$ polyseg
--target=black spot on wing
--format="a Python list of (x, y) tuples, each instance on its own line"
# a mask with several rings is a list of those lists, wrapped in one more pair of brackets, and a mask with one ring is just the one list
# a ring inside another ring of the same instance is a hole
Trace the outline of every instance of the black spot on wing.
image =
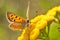
[(19, 19), (21, 19), (20, 17)]
[(11, 19), (13, 19), (12, 17)]
[(17, 18), (17, 16), (14, 17)]
[(11, 17), (13, 16), (12, 14)]
[(15, 20), (14, 19), (14, 21), (15, 21)]

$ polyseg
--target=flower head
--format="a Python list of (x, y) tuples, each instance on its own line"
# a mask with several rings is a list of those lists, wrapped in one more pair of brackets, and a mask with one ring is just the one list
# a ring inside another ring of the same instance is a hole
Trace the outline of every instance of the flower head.
[[(32, 23), (30, 23), (30, 27), (24, 29), (21, 35), (21, 36), (18, 37), (18, 40), (28, 40), (29, 37), (30, 37), (30, 40), (36, 40), (36, 39), (39, 35), (40, 34), (40, 30), (46, 27), (48, 22), (55, 20), (56, 13), (57, 11), (60, 12), (60, 6), (56, 7), (55, 7), (49, 10), (46, 14), (47, 15), (39, 15), (29, 21)], [(30, 29), (30, 32), (28, 36), (28, 33), (29, 31), (27, 30)], [(29, 36), (29, 35), (30, 35), (30, 36)]]

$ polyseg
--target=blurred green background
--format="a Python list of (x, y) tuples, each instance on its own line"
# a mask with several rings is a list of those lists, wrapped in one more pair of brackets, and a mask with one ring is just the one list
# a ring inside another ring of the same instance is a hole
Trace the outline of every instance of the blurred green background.
[[(25, 19), (26, 17), (26, 12), (28, 0), (0, 0), (0, 40), (17, 40), (17, 37), (22, 33), (19, 31), (13, 31), (10, 29), (9, 29), (8, 25), (9, 25), (8, 21), (6, 19), (6, 12), (13, 12), (20, 16), (24, 17)], [(37, 15), (46, 13), (49, 9), (54, 7), (60, 5), (60, 0), (31, 0), (30, 9), (29, 13), (30, 15), (30, 19), (31, 19)], [(58, 24), (54, 22), (52, 22), (49, 34), (49, 40), (60, 40), (60, 33), (57, 29), (60, 25), (60, 24)]]

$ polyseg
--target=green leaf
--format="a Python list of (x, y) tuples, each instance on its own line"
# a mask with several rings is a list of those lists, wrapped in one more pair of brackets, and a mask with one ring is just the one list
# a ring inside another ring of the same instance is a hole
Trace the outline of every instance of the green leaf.
[(50, 26), (49, 36), (49, 40), (60, 40), (60, 31), (58, 31), (58, 29), (60, 26), (60, 24), (53, 22), (52, 23)]

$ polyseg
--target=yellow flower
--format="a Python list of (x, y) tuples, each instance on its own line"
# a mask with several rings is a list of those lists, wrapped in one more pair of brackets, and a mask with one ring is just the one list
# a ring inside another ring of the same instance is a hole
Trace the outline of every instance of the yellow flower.
[(58, 6), (57, 11), (60, 12), (60, 6)]
[(35, 23), (41, 20), (44, 16), (45, 15), (39, 15), (34, 18), (30, 20), (32, 21), (29, 22), (34, 23)]
[(38, 21), (35, 27), (40, 30), (46, 27), (47, 25), (47, 21), (42, 19), (41, 21)]
[[(18, 40), (28, 40), (29, 36), (30, 35), (30, 40), (36, 40), (37, 37), (39, 36), (40, 32), (41, 29), (45, 28), (47, 25), (48, 22), (52, 21), (57, 19), (55, 19), (56, 13), (57, 11), (60, 12), (60, 6), (57, 7), (55, 7), (50, 10), (46, 14), (46, 15), (39, 15), (34, 18), (30, 20), (31, 23), (30, 23), (30, 27), (25, 28), (22, 33), (21, 36), (18, 37)], [(28, 33), (30, 34), (28, 35)], [(30, 32), (30, 33), (29, 32)]]
[(55, 7), (51, 9), (47, 12), (47, 14), (45, 15), (51, 16), (55, 16), (56, 14), (57, 8), (59, 7)]
[(38, 36), (40, 31), (38, 31), (40, 30), (36, 28), (32, 30), (30, 34), (30, 40), (35, 40)]
[(44, 20), (45, 18), (47, 22), (53, 21), (55, 18), (54, 16), (45, 15)]
[(28, 32), (27, 28), (25, 28), (22, 33), (21, 36), (18, 37), (18, 40), (28, 40)]

